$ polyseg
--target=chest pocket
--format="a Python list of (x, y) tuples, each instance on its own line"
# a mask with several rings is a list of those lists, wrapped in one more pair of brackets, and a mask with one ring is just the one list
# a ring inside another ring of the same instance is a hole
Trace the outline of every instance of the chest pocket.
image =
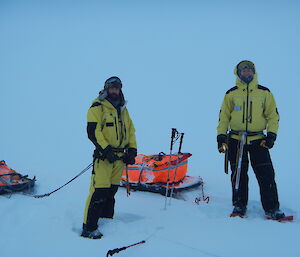
[(246, 102), (246, 99), (244, 97), (240, 96), (241, 97), (234, 97), (232, 101), (233, 105), (233, 110), (231, 111), (244, 111)]
[(257, 117), (257, 118), (265, 116), (264, 115), (265, 105), (265, 101), (264, 97), (259, 96), (255, 96), (251, 98), (252, 102), (252, 107), (253, 105), (252, 115), (253, 117)]
[(102, 125), (103, 129), (107, 128), (108, 129), (112, 128), (116, 126), (116, 122), (114, 116), (109, 113), (110, 114), (107, 114), (103, 115)]
[(101, 106), (102, 117), (101, 124), (101, 129), (103, 132), (103, 129), (113, 127), (115, 126), (114, 118), (112, 114), (106, 110), (107, 109), (102, 107), (104, 106)]

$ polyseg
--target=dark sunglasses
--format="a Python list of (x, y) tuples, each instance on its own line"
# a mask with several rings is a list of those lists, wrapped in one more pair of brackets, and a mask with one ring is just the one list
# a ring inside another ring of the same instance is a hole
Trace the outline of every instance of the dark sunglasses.
[(255, 69), (253, 63), (252, 63), (248, 61), (242, 61), (242, 62), (238, 64), (237, 68), (240, 72), (241, 71), (245, 69), (250, 69), (254, 71), (255, 71)]
[(106, 81), (107, 84), (113, 83), (117, 83), (122, 84), (120, 79), (116, 77), (111, 77), (113, 78), (110, 78), (107, 80)]
[(121, 80), (117, 77), (112, 77), (105, 81), (105, 88), (116, 88), (120, 89), (122, 88), (122, 84)]

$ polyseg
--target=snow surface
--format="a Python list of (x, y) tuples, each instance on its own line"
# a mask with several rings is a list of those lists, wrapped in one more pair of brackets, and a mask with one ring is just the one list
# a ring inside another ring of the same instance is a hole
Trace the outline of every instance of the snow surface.
[[(114, 256), (157, 256), (273, 257), (300, 257), (299, 238), (300, 224), (298, 220), (299, 206), (298, 130), (299, 126), (299, 49), (300, 1), (255, 1), (178, 1), (155, 0), (149, 1), (122, 0), (106, 1), (18, 1), (0, 0), (0, 93), (1, 140), (0, 157), (11, 167), (22, 173), (37, 176), (36, 192), (40, 194), (49, 192), (75, 176), (91, 162), (92, 146), (86, 135), (86, 112), (106, 78), (116, 74), (122, 79), (129, 110), (136, 127), (139, 153), (150, 154), (169, 151), (170, 134), (172, 126), (185, 133), (183, 151), (192, 153), (189, 163), (189, 175), (200, 175), (206, 183), (204, 188), (211, 198), (211, 202), (197, 205), (192, 201), (197, 191), (185, 193), (186, 201), (174, 199), (165, 211), (163, 196), (135, 191), (128, 198), (123, 188), (117, 194), (116, 216), (114, 220), (99, 222), (104, 238), (94, 241), (79, 237), (84, 207), (89, 185), (89, 171), (60, 191), (47, 198), (37, 199), (18, 194), (10, 197), (0, 196), (0, 257), (17, 257), (104, 256), (109, 249), (125, 246), (146, 239), (146, 243), (119, 253)], [(231, 208), (230, 178), (223, 173), (223, 157), (217, 153), (215, 139), (219, 109), (225, 92), (235, 84), (233, 68), (242, 59), (249, 59), (255, 62), (261, 84), (270, 88), (276, 98), (281, 118), (278, 139), (271, 152), (276, 171), (276, 177), (282, 210), (295, 216), (295, 222), (283, 224), (264, 220), (256, 180), (251, 169), (248, 219), (228, 218)]]

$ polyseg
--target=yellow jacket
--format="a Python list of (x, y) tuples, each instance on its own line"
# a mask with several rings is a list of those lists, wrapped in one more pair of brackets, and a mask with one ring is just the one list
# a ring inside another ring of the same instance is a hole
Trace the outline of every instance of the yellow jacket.
[(132, 148), (137, 148), (135, 133), (135, 129), (131, 119), (128, 111), (124, 104), (120, 109), (120, 115), (117, 110), (108, 100), (104, 99), (99, 100), (99, 97), (93, 101), (92, 106), (88, 109), (87, 117), (88, 127), (87, 125), (88, 135), (89, 139), (93, 142), (96, 148), (105, 149), (109, 145), (114, 148), (123, 148), (127, 147)]
[[(226, 92), (219, 115), (219, 121), (217, 129), (218, 134), (226, 134), (228, 130), (252, 132), (261, 132), (265, 130), (277, 134), (279, 122), (279, 115), (276, 106), (275, 100), (269, 89), (258, 84), (257, 73), (255, 73), (252, 81), (248, 85), (239, 78), (237, 74), (237, 68), (235, 68), (234, 72), (236, 76), (236, 86)], [(248, 137), (247, 144), (252, 140), (254, 140), (262, 138), (264, 134)], [(232, 135), (233, 138), (239, 139), (239, 136)]]

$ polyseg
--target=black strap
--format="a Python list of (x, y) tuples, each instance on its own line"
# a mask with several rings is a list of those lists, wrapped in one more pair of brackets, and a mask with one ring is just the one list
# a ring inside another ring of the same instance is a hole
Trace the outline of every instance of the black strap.
[(7, 173), (5, 174), (0, 174), (0, 177), (5, 176), (19, 176), (20, 179), (25, 178), (29, 177), (27, 176), (29, 175), (24, 175), (24, 176), (18, 173)]
[(112, 148), (112, 151), (121, 153), (125, 153), (127, 149), (128, 148)]
[[(97, 160), (99, 163), (99, 160), (104, 160), (106, 158), (99, 150), (95, 149), (94, 151), (93, 158), (93, 163)], [(122, 160), (123, 162), (123, 157), (120, 157), (116, 156), (118, 157), (117, 160)], [(126, 153), (125, 152), (125, 150), (127, 148), (124, 148), (124, 150), (122, 152)], [(115, 148), (112, 148), (113, 152)]]
[[(248, 136), (251, 136), (264, 135), (264, 132), (262, 131), (258, 131), (254, 132), (246, 132), (247, 137)], [(246, 131), (242, 131), (230, 130), (229, 134), (232, 135), (232, 134), (235, 135), (241, 135), (239, 134)]]

